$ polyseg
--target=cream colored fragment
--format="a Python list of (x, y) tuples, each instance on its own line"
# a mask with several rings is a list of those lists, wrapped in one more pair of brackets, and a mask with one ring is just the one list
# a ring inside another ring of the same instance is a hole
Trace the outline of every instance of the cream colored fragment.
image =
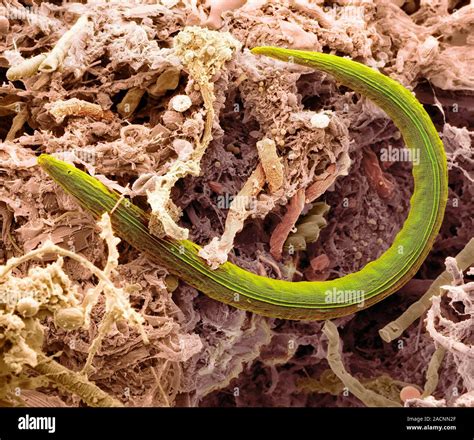
[(82, 15), (69, 30), (65, 32), (57, 42), (54, 48), (49, 52), (44, 60), (40, 65), (38, 70), (42, 72), (46, 72), (50, 73), (56, 71), (62, 64), (75, 38), (80, 35), (88, 24), (88, 19), (86, 15)]
[[(10, 312), (14, 312), (23, 317), (32, 317), (36, 315), (40, 309), (47, 310), (54, 313), (58, 308), (79, 306), (78, 294), (77, 287), (74, 287), (62, 270), (63, 261), (61, 258), (45, 267), (33, 267), (29, 269), (26, 277), (18, 278), (9, 273), (13, 268), (30, 259), (36, 254), (29, 253), (22, 257), (15, 259), (10, 259), (5, 266), (0, 266), (0, 303), (1, 307)], [(15, 295), (10, 294), (14, 291)]]
[(283, 172), (283, 167), (281, 160), (278, 156), (275, 142), (268, 137), (257, 142), (257, 149), (259, 157), (265, 173), (265, 177), (271, 193), (274, 193), (282, 187), (284, 179)]
[(100, 105), (77, 99), (76, 97), (65, 101), (57, 101), (47, 106), (50, 114), (53, 115), (57, 123), (60, 123), (68, 116), (91, 117), (98, 120), (103, 119), (110, 119), (111, 115), (109, 111), (103, 110)]
[[(185, 228), (182, 228), (176, 223), (179, 218), (173, 210), (173, 204), (170, 197), (170, 191), (177, 179), (170, 186), (170, 181), (163, 178), (164, 176), (160, 176), (155, 181), (155, 186), (153, 190), (147, 190), (148, 202), (152, 209), (152, 213), (150, 217), (149, 226), (150, 232), (154, 235), (161, 237), (169, 236), (177, 240), (184, 240), (188, 238), (189, 231)], [(200, 168), (198, 164), (191, 163), (186, 166), (186, 174), (199, 175)], [(179, 158), (175, 163), (183, 163)], [(178, 169), (175, 171), (177, 173), (182, 170)], [(177, 175), (176, 173), (173, 177)]]
[(186, 140), (182, 139), (175, 139), (172, 144), (173, 148), (178, 155), (178, 159), (184, 161), (188, 160), (191, 156), (193, 152), (193, 147), (191, 143)]
[(1, 352), (0, 361), (6, 370), (18, 375), (26, 365), (33, 367), (37, 365), (37, 353), (35, 348), (39, 348), (42, 341), (42, 334), (41, 327), (37, 321), (31, 320), (26, 322), (21, 318), (13, 313), (0, 310), (0, 335), (1, 333), (0, 344)]
[(145, 90), (138, 87), (135, 87), (127, 91), (121, 102), (117, 105), (117, 109), (120, 115), (127, 118), (131, 116), (138, 106), (145, 92)]
[(327, 320), (325, 323), (322, 331), (328, 339), (327, 358), (330, 368), (344, 384), (346, 388), (368, 407), (401, 407), (402, 405), (368, 389), (361, 384), (361, 382), (349, 374), (344, 367), (339, 349), (340, 349), (340, 340), (337, 328), (333, 322)]
[(188, 175), (199, 176), (201, 170), (200, 162), (212, 138), (212, 131), (214, 116), (213, 104), (215, 100), (212, 79), (232, 57), (234, 52), (241, 49), (242, 45), (228, 33), (213, 31), (196, 26), (186, 28), (178, 34), (174, 41), (175, 52), (199, 88), (202, 95), (206, 114), (203, 134), (201, 139), (196, 139), (196, 144), (192, 154), (187, 160), (179, 159), (172, 163), (167, 173), (163, 176), (157, 176), (154, 189), (147, 191), (148, 201), (152, 209), (149, 227), (151, 233), (160, 236), (167, 236), (180, 240), (188, 238), (189, 231), (177, 225), (176, 222), (180, 214), (179, 210), (175, 207), (170, 198), (171, 190), (178, 180)]
[(17, 65), (11, 67), (7, 70), (6, 74), (7, 80), (14, 81), (29, 78), (36, 74), (40, 66), (46, 58), (46, 54), (40, 54), (28, 59), (26, 59)]
[(328, 127), (331, 119), (330, 120), (330, 115), (326, 112), (319, 112), (321, 113), (316, 113), (311, 117), (310, 121), (312, 128), (316, 128), (323, 129)]
[(199, 255), (206, 260), (213, 270), (218, 268), (222, 264), (226, 262), (228, 257), (228, 253), (232, 250), (236, 234), (242, 230), (246, 219), (253, 212), (252, 205), (253, 200), (261, 191), (265, 183), (265, 175), (263, 167), (260, 162), (237, 195), (232, 201), (229, 210), (226, 220), (224, 231), (221, 238), (214, 237), (209, 244), (204, 247), (199, 251)]
[(441, 345), (437, 347), (430, 360), (426, 374), (426, 382), (424, 388), (423, 393), (421, 397), (425, 398), (434, 393), (437, 387), (439, 379), (439, 374), (438, 372), (447, 350)]
[(117, 247), (121, 240), (113, 234), (113, 231), (111, 221), (109, 214), (105, 212), (97, 223), (100, 229), (100, 238), (106, 242), (108, 250), (108, 256), (106, 265), (104, 269), (104, 273), (109, 276), (118, 265), (119, 263), (119, 253)]
[(241, 49), (242, 44), (229, 33), (213, 31), (196, 26), (186, 27), (175, 39), (175, 50), (185, 66), (189, 69), (194, 79), (201, 84), (208, 84), (213, 75), (222, 69), (225, 63), (231, 59), (234, 52)]
[[(18, 316), (0, 311), (0, 328), (2, 332), (3, 347), (2, 360), (7, 369), (18, 375), (26, 364), (33, 368), (38, 364), (37, 353), (27, 342), (33, 329), (31, 323), (29, 326)], [(34, 324), (38, 339), (42, 337), (38, 330), (39, 324)]]

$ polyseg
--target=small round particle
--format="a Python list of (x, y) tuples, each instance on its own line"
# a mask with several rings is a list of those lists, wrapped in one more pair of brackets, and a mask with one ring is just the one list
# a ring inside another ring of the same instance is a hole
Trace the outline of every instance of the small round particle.
[(400, 392), (400, 398), (402, 402), (405, 402), (410, 399), (420, 398), (422, 396), (421, 395), (420, 391), (416, 388), (412, 386), (405, 386)]
[(211, 56), (213, 56), (216, 52), (216, 48), (213, 46), (208, 46), (206, 49), (207, 54)]
[(283, 129), (280, 130), (280, 134), (283, 136), (285, 136), (287, 132), (287, 130), (283, 128)]
[(171, 99), (170, 104), (172, 109), (178, 112), (183, 112), (187, 110), (192, 106), (192, 102), (189, 96), (185, 95), (176, 95)]
[(184, 55), (184, 59), (186, 62), (190, 62), (194, 59), (195, 55), (193, 51), (189, 50), (187, 51), (186, 51)]
[(165, 284), (168, 291), (169, 292), (171, 293), (175, 291), (179, 284), (179, 280), (174, 276), (170, 275), (167, 275), (165, 278)]
[(67, 330), (71, 330), (80, 328), (84, 323), (85, 320), (83, 311), (81, 309), (73, 307), (69, 307), (58, 310), (55, 315), (55, 322), (57, 326)]
[(330, 121), (330, 117), (327, 114), (323, 113), (317, 113), (312, 116), (310, 122), (312, 127), (315, 128), (324, 128), (328, 127)]
[(223, 59), (227, 60), (231, 58), (232, 56), (232, 50), (229, 48), (223, 48), (220, 53)]
[(25, 297), (27, 298), (21, 298), (18, 302), (16, 306), (16, 308), (19, 314), (24, 317), (30, 317), (34, 316), (38, 313), (40, 305), (38, 301), (33, 298), (29, 297)]

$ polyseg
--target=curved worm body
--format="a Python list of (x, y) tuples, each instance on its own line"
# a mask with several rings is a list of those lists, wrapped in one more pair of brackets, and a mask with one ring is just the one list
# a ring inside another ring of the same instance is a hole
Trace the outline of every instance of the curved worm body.
[(114, 229), (120, 237), (158, 262), (180, 278), (212, 298), (239, 308), (272, 317), (315, 320), (344, 316), (370, 306), (399, 289), (416, 273), (432, 246), (441, 225), (447, 200), (448, 183), (446, 158), (443, 145), (433, 124), (426, 112), (411, 92), (392, 79), (362, 64), (340, 57), (321, 53), (266, 47), (256, 47), (251, 52), (312, 67), (332, 75), (336, 80), (371, 100), (387, 113), (399, 129), (408, 148), (419, 150), (419, 161), (413, 165), (414, 191), (410, 201), (410, 210), (404, 225), (387, 251), (359, 271), (331, 281), (313, 282), (291, 282), (266, 278), (246, 271), (231, 263), (226, 263), (212, 271), (198, 255), (199, 246), (191, 242), (157, 238), (148, 232), (148, 216), (144, 211), (124, 199), (117, 205), (120, 196), (107, 188), (94, 178), (66, 163), (47, 155), (41, 155), (38, 161), (43, 169), (84, 207), (97, 216), (116, 207), (111, 216)]

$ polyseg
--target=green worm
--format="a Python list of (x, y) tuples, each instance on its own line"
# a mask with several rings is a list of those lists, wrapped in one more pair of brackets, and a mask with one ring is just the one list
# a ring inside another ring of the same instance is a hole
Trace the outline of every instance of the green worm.
[(177, 241), (166, 238), (161, 239), (150, 234), (148, 230), (148, 214), (127, 200), (120, 200), (119, 194), (110, 190), (97, 180), (73, 166), (47, 155), (41, 155), (38, 160), (43, 169), (84, 207), (96, 216), (112, 211), (111, 220), (117, 235), (164, 266), (172, 273), (212, 298), (239, 308), (267, 316), (291, 319), (319, 320), (343, 316), (367, 308), (399, 289), (416, 273), (432, 246), (441, 225), (446, 204), (448, 186), (447, 163), (443, 145), (430, 118), (412, 93), (394, 80), (360, 63), (334, 55), (269, 47), (257, 47), (252, 50), (252, 54), (261, 54), (315, 68), (330, 74), (339, 82), (373, 101), (392, 119), (402, 134), (408, 149), (419, 149), (419, 161), (413, 164), (414, 190), (410, 202), (410, 209), (407, 219), (390, 247), (376, 260), (369, 263), (359, 271), (334, 280), (319, 282), (291, 282), (259, 276), (228, 262), (212, 271), (198, 255), (199, 246), (189, 241)]

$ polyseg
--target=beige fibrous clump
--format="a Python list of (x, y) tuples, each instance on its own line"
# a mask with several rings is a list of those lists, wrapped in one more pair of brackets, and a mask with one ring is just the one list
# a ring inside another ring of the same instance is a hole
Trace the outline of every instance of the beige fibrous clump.
[(48, 106), (49, 113), (54, 116), (57, 123), (61, 123), (67, 116), (90, 117), (96, 120), (102, 120), (100, 119), (110, 120), (112, 116), (111, 111), (103, 110), (100, 105), (75, 98), (67, 100), (54, 102)]
[(256, 144), (260, 162), (239, 192), (233, 199), (230, 205), (224, 228), (224, 232), (220, 238), (214, 237), (210, 243), (200, 250), (199, 255), (206, 260), (212, 269), (216, 269), (228, 260), (228, 255), (234, 245), (234, 240), (238, 232), (242, 231), (246, 219), (255, 213), (256, 198), (262, 190), (265, 184), (268, 184), (270, 194), (273, 194), (282, 188), (284, 181), (284, 170), (282, 162), (278, 155), (275, 141), (265, 137)]
[[(149, 226), (152, 233), (158, 236), (168, 236), (179, 240), (186, 239), (189, 231), (177, 225), (177, 221), (181, 215), (180, 211), (170, 199), (171, 190), (178, 180), (188, 175), (199, 176), (201, 169), (200, 162), (212, 138), (212, 127), (215, 115), (213, 105), (215, 99), (212, 77), (221, 71), (227, 61), (231, 60), (233, 53), (241, 49), (241, 43), (234, 38), (228, 33), (222, 33), (195, 26), (186, 28), (178, 34), (174, 41), (176, 54), (180, 59), (201, 93), (206, 113), (204, 132), (201, 139), (196, 139), (194, 150), (188, 159), (184, 160), (178, 158), (170, 167), (166, 175), (156, 177), (154, 189), (147, 191), (148, 199), (152, 212)], [(181, 106), (178, 111), (184, 111)]]
[(222, 264), (226, 262), (229, 254), (233, 247), (236, 234), (242, 230), (245, 221), (252, 213), (254, 209), (252, 203), (265, 185), (265, 172), (262, 164), (260, 163), (251, 175), (237, 195), (231, 202), (226, 220), (223, 234), (220, 238), (214, 237), (209, 244), (204, 247), (199, 251), (199, 255), (206, 260), (212, 269), (216, 269)]
[(70, 29), (63, 34), (54, 47), (47, 55), (43, 62), (39, 65), (38, 70), (42, 72), (48, 72), (48, 73), (56, 71), (62, 64), (68, 53), (74, 41), (84, 30), (88, 24), (88, 19), (86, 15), (82, 15)]
[(56, 71), (62, 64), (76, 38), (80, 37), (89, 24), (88, 19), (85, 15), (80, 17), (70, 29), (64, 33), (50, 52), (37, 55), (29, 59), (26, 59), (8, 69), (6, 75), (8, 80), (13, 81), (29, 78), (39, 72), (43, 72), (50, 73)]
[(275, 141), (269, 138), (265, 138), (257, 142), (257, 151), (265, 173), (266, 180), (269, 186), (270, 192), (273, 193), (277, 191), (282, 187), (284, 179), (283, 171), (283, 167), (281, 160), (278, 156)]
[(9, 374), (7, 373), (19, 374), (25, 365), (35, 366), (37, 363), (37, 351), (41, 348), (42, 338), (41, 326), (38, 321), (28, 319), (23, 319), (12, 312), (8, 312), (0, 310), (0, 328), (1, 332), (0, 345), (0, 349), (2, 353), (1, 359), (2, 369), (0, 373), (0, 377)]
[[(62, 248), (48, 241), (38, 248), (20, 257), (9, 259), (5, 266), (0, 266), (0, 328), (4, 331), (0, 331), (0, 376), (22, 373), (24, 367), (28, 366), (37, 370), (70, 392), (78, 394), (88, 404), (94, 406), (101, 402), (109, 406), (121, 405), (86, 379), (92, 368), (92, 361), (100, 345), (103, 338), (117, 320), (125, 320), (137, 329), (145, 343), (149, 341), (144, 329), (144, 317), (135, 311), (129, 303), (127, 287), (117, 287), (111, 280), (118, 265), (119, 254), (117, 248), (120, 240), (113, 235), (109, 214), (105, 213), (98, 223), (101, 231), (99, 236), (107, 243), (108, 257), (104, 269), (100, 269), (83, 257), (73, 252)], [(96, 305), (102, 292), (105, 297), (105, 314), (99, 326), (98, 333), (91, 345), (86, 363), (80, 376), (45, 356), (41, 351), (43, 330), (39, 320), (45, 316), (52, 315), (55, 325), (67, 331), (88, 327), (91, 321), (92, 308)], [(63, 270), (63, 257), (71, 258), (86, 267), (100, 281), (82, 295)], [(26, 277), (18, 278), (11, 273), (16, 267), (30, 260), (52, 254), (58, 255), (57, 260), (44, 267), (31, 267)]]

